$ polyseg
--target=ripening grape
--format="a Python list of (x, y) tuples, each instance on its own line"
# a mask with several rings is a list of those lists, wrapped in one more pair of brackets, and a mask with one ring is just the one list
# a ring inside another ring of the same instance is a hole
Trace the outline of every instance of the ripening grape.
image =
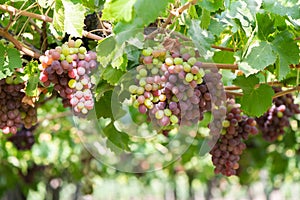
[[(279, 136), (284, 134), (284, 128), (289, 127), (290, 125), (289, 118), (296, 114), (300, 113), (299, 105), (294, 103), (294, 100), (292, 95), (290, 94), (286, 94), (286, 95), (273, 99), (273, 104), (272, 106), (265, 114), (258, 118), (256, 120), (259, 128), (262, 133), (263, 138), (267, 141), (271, 142), (276, 140)], [(281, 88), (277, 87), (273, 87), (274, 92), (280, 92)]]
[(234, 99), (229, 99), (227, 102), (227, 110), (226, 119), (222, 122), (223, 130), (220, 137), (215, 145), (210, 152), (212, 156), (212, 161), (215, 168), (215, 172), (216, 174), (220, 173), (226, 176), (236, 175), (236, 171), (239, 167), (238, 162), (243, 151), (246, 147), (244, 140), (247, 140), (249, 134), (257, 134), (258, 132), (255, 121), (254, 119), (242, 114), (240, 107), (240, 105), (235, 103)]
[[(48, 51), (46, 51), (45, 55), (40, 58), (42, 65), (40, 68), (42, 72), (40, 76), (40, 80), (47, 86), (51, 83), (54, 83), (54, 88), (59, 94), (63, 98), (63, 102), (65, 106), (72, 106), (75, 115), (82, 116), (86, 115), (91, 108), (94, 104), (91, 90), (93, 85), (89, 76), (88, 76), (95, 67), (96, 69), (97, 63), (96, 53), (91, 51), (87, 52), (86, 48), (81, 46), (82, 42), (80, 39), (75, 40), (70, 40), (62, 45), (61, 47), (57, 47)], [(86, 104), (83, 102), (90, 101)]]
[[(179, 125), (192, 125), (203, 119), (203, 113), (207, 111), (211, 111), (211, 105), (213, 101), (217, 101), (221, 103), (222, 101), (218, 99), (212, 99), (207, 84), (222, 86), (220, 73), (209, 70), (206, 72), (201, 68), (201, 64), (194, 49), (189, 47), (181, 46), (179, 51), (187, 53), (172, 52), (161, 47), (149, 48), (142, 50), (142, 55), (140, 59), (140, 64), (136, 68), (135, 82), (127, 88), (131, 94), (133, 106), (138, 109), (140, 113), (145, 114), (151, 119), (153, 124), (159, 131), (165, 132)], [(222, 87), (213, 91), (221, 96), (224, 94), (220, 91)]]

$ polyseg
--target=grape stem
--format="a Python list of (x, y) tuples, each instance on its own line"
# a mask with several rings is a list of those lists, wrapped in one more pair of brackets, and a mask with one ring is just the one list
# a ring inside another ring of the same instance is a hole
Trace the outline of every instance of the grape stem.
[[(277, 81), (274, 82), (270, 82), (258, 84), (254, 87), (257, 87), (262, 84), (267, 84), (271, 86), (282, 86), (283, 84)], [(231, 90), (229, 91), (234, 90), (242, 89), (238, 86), (233, 85), (231, 86), (225, 86), (224, 89), (227, 90)]]
[[(26, 17), (38, 19), (43, 21), (46, 22), (52, 23), (53, 21), (53, 19), (52, 18), (45, 15), (41, 15), (25, 11), (19, 10), (11, 6), (5, 5), (0, 4), (0, 10), (2, 10), (8, 12), (13, 15), (19, 15), (26, 16)], [(83, 31), (82, 35), (85, 37), (96, 40), (100, 40), (104, 38), (86, 31)]]
[(25, 54), (37, 59), (39, 58), (41, 54), (37, 52), (30, 49), (13, 37), (10, 33), (6, 31), (2, 28), (0, 28), (0, 36), (1, 36), (7, 39), (13, 43), (16, 47), (17, 49), (21, 51)]
[[(272, 97), (274, 99), (285, 95), (293, 92), (298, 91), (300, 90), (300, 86), (298, 86), (284, 91), (278, 92)], [(226, 90), (225, 89), (226, 94), (236, 96), (241, 96), (239, 97), (243, 96), (243, 93), (230, 91)]]
[(230, 64), (214, 63), (202, 63), (202, 67), (205, 68), (212, 68), (225, 69), (232, 70), (236, 70), (238, 69), (238, 65), (236, 64)]
[(40, 123), (46, 120), (50, 120), (48, 121), (54, 120), (60, 118), (69, 117), (67, 116), (71, 116), (74, 114), (70, 111), (65, 111), (67, 112), (58, 113), (54, 115), (47, 115), (44, 117), (39, 119), (38, 122), (39, 123)]
[(236, 49), (225, 47), (214, 45), (210, 46), (215, 49), (220, 49), (218, 50), (225, 51), (234, 52), (239, 49), (234, 50)]
[(193, 5), (197, 3), (197, 0), (192, 0), (194, 1), (189, 1), (180, 7), (178, 8), (174, 11), (170, 11), (170, 13), (168, 17), (164, 23), (164, 25), (163, 23), (161, 27), (164, 28), (165, 28), (170, 24), (172, 23), (172, 19), (173, 17), (177, 17), (183, 13), (184, 11), (190, 7), (190, 5)]

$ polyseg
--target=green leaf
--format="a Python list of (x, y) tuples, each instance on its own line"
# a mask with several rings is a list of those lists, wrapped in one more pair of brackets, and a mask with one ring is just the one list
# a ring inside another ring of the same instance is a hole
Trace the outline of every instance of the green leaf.
[(138, 17), (142, 19), (143, 21), (143, 25), (147, 26), (149, 24), (153, 22), (159, 17), (161, 13), (165, 11), (168, 5), (169, 1), (167, 0), (137, 0), (137, 1), (134, 6), (135, 11), (136, 13), (136, 17)]
[(102, 19), (106, 20), (125, 21), (127, 22), (131, 20), (132, 19), (133, 11), (133, 7), (136, 1), (137, 0), (111, 0), (113, 1), (109, 1), (104, 4), (104, 8), (102, 12), (103, 12)]
[(235, 52), (223, 51), (218, 51), (216, 52), (215, 52), (213, 57), (213, 61), (217, 63), (224, 63), (233, 64), (235, 62), (234, 53)]
[(66, 32), (72, 36), (77, 37), (81, 37), (82, 35), (84, 25), (85, 13), (85, 9), (81, 3), (74, 3), (70, 0), (64, 0), (62, 1), (64, 8), (64, 32)]
[(273, 51), (272, 46), (270, 43), (263, 41), (261, 42), (260, 42), (258, 46), (253, 47), (249, 53), (241, 64), (240, 68), (245, 74), (247, 76), (251, 74), (257, 73), (257, 72), (262, 70), (269, 65), (275, 63), (277, 56), (275, 52)]
[(110, 90), (106, 92), (105, 92), (101, 98), (97, 101), (95, 103), (95, 109), (97, 118), (102, 118), (100, 117), (107, 118), (113, 118), (113, 115), (111, 105), (111, 101), (112, 91)]
[(279, 80), (282, 80), (289, 73), (290, 69), (289, 65), (292, 64), (298, 64), (299, 62), (300, 57), (299, 55), (300, 51), (298, 46), (297, 45), (294, 41), (293, 36), (289, 31), (285, 30), (285, 31), (279, 33), (276, 37), (272, 42), (273, 46), (272, 46), (274, 51), (278, 54), (279, 60), (279, 61), (278, 65), (276, 65), (278, 73)]
[(240, 89), (242, 89), (244, 93), (250, 93), (253, 89), (255, 86), (255, 85), (259, 83), (259, 79), (254, 75), (252, 75), (246, 78), (245, 76), (237, 76), (237, 78), (233, 81), (233, 85), (234, 84), (238, 86), (242, 88)]
[(266, 13), (257, 13), (256, 16), (258, 30), (257, 33), (259, 39), (267, 41), (268, 36), (275, 31), (274, 24), (274, 20), (272, 20), (270, 15)]
[(255, 86), (259, 83), (259, 79), (254, 75), (252, 75), (247, 78), (244, 76), (239, 76), (232, 82), (236, 85), (241, 87), (243, 91), (244, 95), (241, 99), (241, 107), (243, 111), (247, 114), (251, 116), (260, 116), (265, 113), (272, 104), (272, 98), (274, 94), (272, 87), (266, 84), (261, 84), (257, 87)]
[(96, 100), (98, 101), (104, 94), (106, 92), (110, 90), (113, 90), (114, 88), (115, 87), (105, 81), (103, 80), (102, 80), (97, 84), (96, 93)]
[(28, 75), (27, 86), (26, 84), (25, 92), (27, 96), (38, 96), (38, 92), (39, 76), (40, 72), (38, 68), (38, 62), (31, 62), (26, 65), (25, 70), (26, 75)]
[(244, 93), (243, 97), (241, 99), (241, 107), (244, 112), (250, 115), (255, 116), (260, 116), (265, 113), (272, 104), (272, 98), (274, 94), (272, 87), (266, 84), (261, 84), (257, 89), (253, 89), (250, 93)]
[(203, 9), (202, 12), (201, 19), (201, 23), (200, 25), (202, 29), (208, 29), (210, 22), (210, 11), (209, 11), (205, 9)]
[(14, 70), (12, 69), (21, 68), (22, 66), (22, 60), (20, 56), (21, 56), (20, 53), (17, 49), (9, 48), (7, 50), (8, 61), (8, 65), (9, 69)]
[(109, 66), (105, 68), (102, 74), (103, 79), (106, 80), (109, 84), (113, 85), (117, 84), (120, 78), (122, 77), (125, 72), (121, 70), (111, 67), (113, 66)]
[(0, 71), (3, 71), (4, 67), (4, 63), (5, 59), (6, 49), (2, 43), (0, 43)]
[(103, 131), (106, 136), (108, 139), (107, 143), (109, 148), (114, 151), (117, 149), (115, 149), (116, 147), (120, 148), (119, 150), (125, 151), (123, 150), (130, 151), (130, 149), (128, 145), (129, 140), (129, 136), (126, 133), (118, 131), (115, 127), (113, 121), (110, 124), (105, 127)]
[(56, 30), (60, 32), (64, 32), (64, 9), (63, 5), (62, 0), (56, 0), (55, 3), (55, 5), (53, 17), (53, 25)]
[(290, 3), (290, 5), (288, 6), (284, 6), (280, 1), (268, 0), (263, 0), (263, 5), (265, 10), (269, 12), (283, 16), (290, 16), (295, 19), (299, 19), (300, 18), (299, 5), (300, 4), (296, 5), (296, 3)]
[(211, 49), (211, 45), (213, 44), (214, 40), (213, 36), (209, 34), (210, 33), (200, 28), (200, 22), (197, 20), (192, 20), (188, 22), (187, 21), (189, 28), (188, 33), (191, 37), (193, 42), (197, 48), (201, 56), (206, 55), (207, 51), (207, 50)]
[(106, 67), (111, 61), (112, 60), (116, 50), (116, 41), (114, 37), (112, 36), (106, 38), (99, 43), (96, 48), (97, 56), (97, 61), (104, 67)]
[(198, 6), (199, 5), (203, 8), (209, 11), (213, 12), (219, 10), (221, 8), (223, 8), (224, 0), (201, 0), (198, 2)]

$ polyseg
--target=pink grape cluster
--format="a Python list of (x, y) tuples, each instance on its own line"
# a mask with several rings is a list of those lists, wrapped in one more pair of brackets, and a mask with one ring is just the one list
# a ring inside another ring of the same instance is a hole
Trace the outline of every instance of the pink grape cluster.
[(235, 175), (239, 166), (238, 162), (242, 153), (246, 149), (246, 145), (243, 140), (247, 140), (250, 133), (254, 135), (258, 133), (256, 126), (256, 122), (254, 118), (251, 118), (243, 114), (240, 108), (240, 105), (235, 103), (234, 99), (229, 99), (227, 102), (227, 110), (226, 119), (222, 122), (223, 128), (221, 135), (217, 142), (210, 152), (212, 156), (212, 161), (215, 168), (214, 172), (218, 174), (220, 173), (227, 176)]
[(19, 128), (23, 125), (27, 128), (31, 127), (37, 123), (37, 112), (36, 107), (33, 107), (27, 104), (22, 102), (22, 100), (25, 95), (25, 93), (21, 91), (24, 87), (24, 83), (14, 83), (13, 77), (8, 77), (5, 79), (0, 80), (0, 128), (4, 134), (13, 133), (11, 134), (16, 134)]
[[(263, 115), (257, 119), (258, 126), (262, 133), (263, 138), (267, 141), (271, 142), (276, 140), (278, 137), (283, 135), (285, 131), (284, 128), (289, 127), (290, 125), (289, 118), (296, 114), (300, 113), (299, 105), (294, 103), (294, 99), (292, 95), (293, 94), (286, 94), (286, 95), (276, 98), (273, 100), (273, 104), (271, 108)], [(283, 90), (279, 87), (273, 87), (274, 91), (279, 92)]]
[(133, 105), (138, 109), (140, 113), (147, 114), (151, 120), (153, 125), (164, 132), (171, 129), (177, 125), (191, 125), (196, 123), (203, 118), (203, 112), (211, 109), (211, 95), (206, 85), (204, 80), (206, 72), (201, 68), (202, 63), (198, 61), (197, 53), (193, 48), (185, 47), (181, 47), (179, 51), (174, 51), (166, 50), (160, 46), (155, 49), (149, 48), (143, 50), (140, 60), (141, 64), (136, 69), (137, 73), (135, 81), (135, 84), (129, 86), (129, 91), (132, 95), (133, 99)]
[(85, 47), (81, 46), (83, 40), (77, 39), (76, 41), (70, 40), (62, 45), (55, 48), (56, 49), (47, 50), (44, 55), (40, 57), (41, 64), (40, 68), (42, 71), (40, 76), (40, 80), (44, 83), (45, 86), (49, 86), (52, 82), (54, 84), (54, 88), (59, 94), (61, 98), (62, 96), (64, 107), (72, 107), (75, 115), (84, 117), (87, 113), (88, 115), (89, 110), (93, 109), (94, 105), (93, 95), (91, 89), (93, 85), (91, 79), (89, 75), (97, 66), (97, 56), (95, 52), (91, 51), (87, 51)]

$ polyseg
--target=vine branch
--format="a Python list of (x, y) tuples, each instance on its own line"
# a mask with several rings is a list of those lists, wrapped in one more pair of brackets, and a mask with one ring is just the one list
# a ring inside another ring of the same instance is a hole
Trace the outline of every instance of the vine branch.
[(163, 23), (161, 27), (164, 28), (165, 28), (170, 24), (171, 24), (173, 17), (177, 16), (175, 17), (177, 17), (183, 13), (184, 11), (190, 7), (190, 5), (193, 5), (197, 3), (197, 0), (192, 0), (194, 1), (190, 1), (186, 3), (180, 7), (178, 8), (174, 11), (170, 11), (170, 13), (168, 17), (164, 23)]
[(17, 49), (21, 51), (25, 54), (37, 59), (39, 58), (41, 54), (26, 47), (20, 42), (16, 39), (9, 33), (2, 28), (0, 28), (0, 36), (1, 36), (7, 39), (13, 43), (16, 47)]
[[(300, 86), (298, 86), (284, 91), (278, 92), (272, 97), (274, 99), (285, 95), (296, 91), (300, 91)], [(243, 96), (243, 93), (230, 91), (226, 90), (225, 89), (226, 94), (236, 96), (241, 96), (239, 97)]]
[[(53, 21), (53, 19), (52, 18), (45, 15), (41, 15), (33, 13), (26, 11), (19, 10), (11, 6), (5, 5), (1, 5), (0, 3), (0, 10), (2, 10), (8, 12), (13, 15), (20, 15), (41, 20), (45, 22), (52, 23)], [(96, 40), (102, 40), (103, 38), (99, 36), (86, 31), (83, 31), (82, 35), (85, 37)]]

